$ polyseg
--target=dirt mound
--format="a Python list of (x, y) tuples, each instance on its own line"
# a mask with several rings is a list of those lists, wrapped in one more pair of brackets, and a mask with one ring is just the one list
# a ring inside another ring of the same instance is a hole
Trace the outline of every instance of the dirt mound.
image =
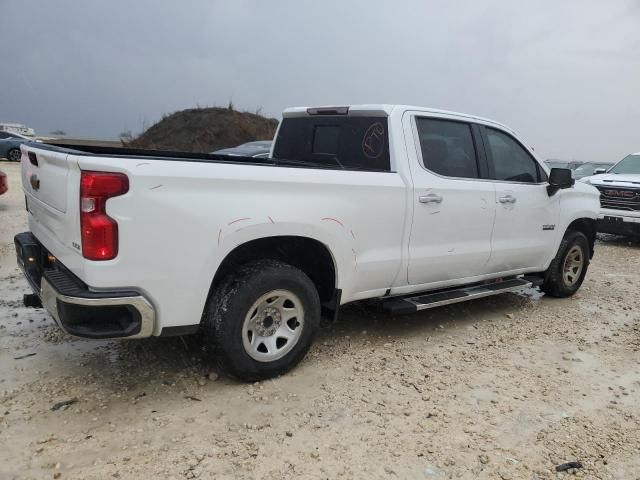
[(127, 145), (131, 147), (138, 148), (206, 153), (218, 149), (236, 146), (243, 143), (256, 140), (270, 140), (274, 136), (278, 121), (254, 113), (240, 112), (227, 108), (210, 107), (212, 108), (196, 108), (179, 111), (165, 117)]

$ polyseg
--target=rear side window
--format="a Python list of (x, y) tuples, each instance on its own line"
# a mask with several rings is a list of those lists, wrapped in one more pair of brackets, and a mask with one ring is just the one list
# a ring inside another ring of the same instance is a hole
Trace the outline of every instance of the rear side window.
[(420, 143), (424, 167), (433, 172), (447, 177), (470, 178), (479, 178), (478, 164), (470, 125), (465, 123), (429, 118), (416, 118), (417, 129)]
[(514, 139), (505, 133), (490, 128), (486, 128), (486, 134), (488, 142), (488, 152), (493, 164), (494, 170), (494, 175), (496, 180), (529, 183), (537, 183), (545, 180), (546, 174), (542, 172), (540, 167), (532, 156)]
[(387, 117), (318, 116), (285, 118), (281, 123), (275, 143), (273, 158), (291, 160), (340, 169), (390, 171), (390, 161)]

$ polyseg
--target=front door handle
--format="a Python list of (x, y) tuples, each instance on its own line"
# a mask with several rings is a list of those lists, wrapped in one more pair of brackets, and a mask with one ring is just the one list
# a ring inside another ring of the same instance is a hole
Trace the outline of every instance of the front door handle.
[(419, 202), (425, 204), (438, 204), (442, 203), (443, 199), (443, 197), (439, 195), (435, 194), (430, 194), (423, 196), (419, 196)]
[(514, 196), (510, 195), (506, 195), (502, 197), (501, 197), (498, 199), (500, 203), (505, 204), (515, 204), (517, 200)]

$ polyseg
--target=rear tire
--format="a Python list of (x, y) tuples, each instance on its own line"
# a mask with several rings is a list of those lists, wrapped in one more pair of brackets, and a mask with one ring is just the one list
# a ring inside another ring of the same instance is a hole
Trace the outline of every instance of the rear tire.
[(19, 162), (21, 158), (21, 150), (18, 148), (12, 148), (14, 149), (10, 149), (7, 153), (7, 159), (10, 161)]
[(222, 281), (209, 298), (203, 318), (202, 329), (211, 358), (222, 372), (245, 381), (256, 381), (280, 375), (288, 371), (300, 362), (309, 349), (318, 330), (320, 319), (320, 299), (313, 282), (302, 271), (283, 262), (272, 260), (262, 260), (245, 265)]
[(561, 298), (572, 296), (580, 287), (586, 275), (590, 259), (590, 248), (588, 239), (582, 232), (569, 230), (565, 235), (561, 243), (557, 254), (544, 275), (544, 281), (541, 287), (542, 291), (551, 296)]

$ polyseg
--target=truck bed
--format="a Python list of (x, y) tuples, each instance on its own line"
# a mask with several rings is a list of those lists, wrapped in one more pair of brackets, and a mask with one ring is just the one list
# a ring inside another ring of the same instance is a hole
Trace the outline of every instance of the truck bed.
[(123, 147), (112, 147), (102, 146), (58, 144), (54, 142), (38, 144), (38, 148), (48, 150), (77, 155), (97, 155), (111, 157), (144, 158), (144, 159), (172, 161), (186, 161), (212, 163), (235, 163), (257, 165), (277, 165), (276, 160), (272, 158), (257, 158), (233, 155), (200, 153), (177, 151), (144, 149)]
[(52, 142), (38, 144), (36, 148), (52, 151), (82, 156), (93, 156), (98, 155), (103, 157), (186, 162), (237, 164), (245, 165), (298, 168), (327, 169), (333, 170), (378, 171), (377, 169), (350, 168), (346, 166), (340, 166), (333, 163), (315, 163), (307, 160), (303, 161), (294, 159), (249, 157), (245, 156), (209, 153), (204, 153), (162, 150), (140, 149), (136, 148), (59, 144)]

